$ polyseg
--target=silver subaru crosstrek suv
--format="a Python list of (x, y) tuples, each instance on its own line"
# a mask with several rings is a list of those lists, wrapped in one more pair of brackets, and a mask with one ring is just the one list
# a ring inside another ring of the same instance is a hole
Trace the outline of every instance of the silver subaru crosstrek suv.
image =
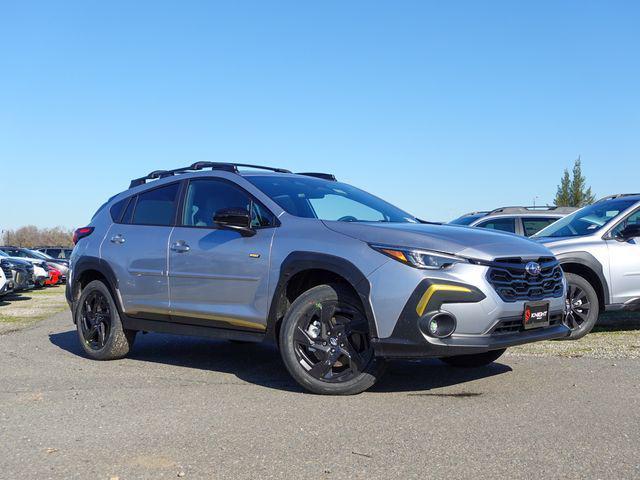
[(146, 331), (207, 336), (239, 341), (275, 340), (287, 370), (306, 390), (323, 394), (354, 394), (369, 388), (381, 376), (386, 358), (413, 358), (436, 357), (456, 367), (477, 367), (493, 362), (510, 346), (567, 336), (570, 330), (563, 324), (566, 286), (560, 264), (546, 247), (518, 236), (460, 226), (429, 224), (370, 194), (321, 173), (294, 174), (282, 169), (223, 163), (200, 162), (181, 169), (154, 172), (131, 182), (130, 188), (108, 200), (97, 212), (88, 226), (76, 230), (67, 293), (82, 348), (91, 359), (121, 358), (130, 351), (137, 331)]
[(591, 205), (587, 206), (542, 230), (533, 237), (549, 248), (560, 261), (568, 282), (567, 309), (566, 323), (571, 329), (570, 339), (582, 338), (594, 327), (600, 313), (606, 310), (640, 311), (640, 194), (616, 194), (604, 198)]

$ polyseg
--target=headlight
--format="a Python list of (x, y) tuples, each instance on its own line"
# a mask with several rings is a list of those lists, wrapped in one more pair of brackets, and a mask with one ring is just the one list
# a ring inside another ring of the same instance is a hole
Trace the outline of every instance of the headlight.
[(445, 253), (416, 249), (379, 245), (369, 245), (375, 250), (410, 266), (421, 269), (438, 270), (448, 268), (457, 263), (469, 263), (468, 259)]

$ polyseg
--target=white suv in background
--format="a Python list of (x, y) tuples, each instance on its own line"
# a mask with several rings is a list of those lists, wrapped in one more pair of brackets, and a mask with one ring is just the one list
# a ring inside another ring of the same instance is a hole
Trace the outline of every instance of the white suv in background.
[(497, 208), (491, 211), (479, 211), (466, 214), (450, 222), (452, 224), (484, 228), (517, 234), (522, 236), (529, 237), (535, 234), (546, 227), (567, 215), (576, 211), (578, 208), (570, 207), (540, 206), (531, 206), (529, 207), (517, 206)]

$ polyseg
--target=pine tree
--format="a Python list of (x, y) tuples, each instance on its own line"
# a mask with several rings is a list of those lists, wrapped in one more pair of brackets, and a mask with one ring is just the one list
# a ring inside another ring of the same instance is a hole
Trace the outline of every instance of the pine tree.
[(568, 169), (565, 169), (560, 185), (558, 185), (556, 196), (554, 203), (557, 206), (582, 207), (590, 204), (594, 202), (595, 198), (590, 187), (586, 187), (586, 180), (582, 173), (581, 166), (581, 160), (579, 156), (575, 161), (571, 176)]
[(570, 206), (571, 200), (571, 180), (569, 170), (565, 169), (560, 185), (557, 187), (557, 191), (554, 203), (556, 206), (563, 207)]
[(579, 156), (575, 163), (573, 169), (573, 178), (571, 184), (571, 206), (582, 207), (591, 204), (596, 200), (592, 193), (591, 188), (586, 186), (586, 180), (581, 171), (581, 160)]

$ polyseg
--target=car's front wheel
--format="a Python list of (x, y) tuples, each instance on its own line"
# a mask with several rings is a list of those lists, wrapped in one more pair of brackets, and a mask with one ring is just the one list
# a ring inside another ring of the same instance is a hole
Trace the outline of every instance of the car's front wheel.
[(122, 358), (128, 354), (133, 344), (137, 332), (130, 330), (125, 330), (122, 325), (120, 317), (114, 301), (110, 292), (106, 285), (100, 280), (94, 280), (83, 289), (75, 309), (75, 321), (80, 342), (84, 351), (90, 358), (98, 360), (110, 360)]
[(284, 317), (280, 331), (279, 340), (280, 353), (289, 372), (300, 385), (311, 392), (319, 394), (342, 395), (357, 394), (371, 387), (383, 373), (384, 361), (374, 356), (367, 318), (363, 311), (360, 300), (347, 288), (341, 285), (334, 284), (316, 286), (301, 295), (294, 301)]
[(499, 349), (477, 354), (473, 354), (456, 356), (445, 357), (439, 359), (448, 365), (460, 368), (476, 368), (488, 365), (494, 362), (503, 355), (506, 349)]
[(583, 337), (589, 333), (596, 324), (599, 314), (599, 301), (597, 293), (591, 284), (584, 277), (571, 273), (566, 273), (565, 275), (568, 285), (568, 291), (566, 300), (567, 306), (567, 313), (565, 321), (566, 325), (571, 329), (571, 334), (564, 339), (568, 340), (575, 340)]

